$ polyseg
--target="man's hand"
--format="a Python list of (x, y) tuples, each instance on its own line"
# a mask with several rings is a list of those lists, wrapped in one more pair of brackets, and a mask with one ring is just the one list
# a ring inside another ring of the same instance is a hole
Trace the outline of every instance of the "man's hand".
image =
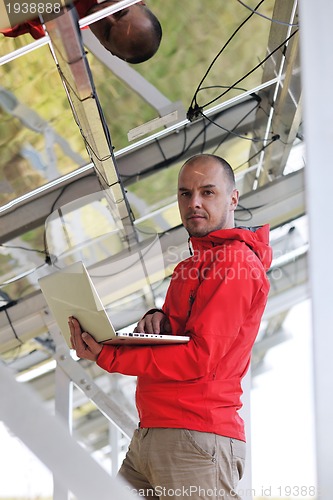
[(169, 334), (171, 333), (171, 328), (170, 323), (167, 316), (163, 313), (159, 311), (149, 314), (148, 314), (138, 322), (134, 332), (142, 333), (146, 333)]
[(80, 324), (74, 317), (70, 317), (68, 320), (69, 327), (71, 335), (70, 339), (72, 347), (75, 350), (78, 357), (94, 361), (96, 361), (102, 349), (102, 345), (95, 341), (92, 336), (88, 333), (82, 331)]

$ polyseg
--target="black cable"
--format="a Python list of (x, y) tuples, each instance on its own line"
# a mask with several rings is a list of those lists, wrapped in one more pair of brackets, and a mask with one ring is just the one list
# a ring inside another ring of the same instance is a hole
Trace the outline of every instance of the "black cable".
[(161, 146), (160, 142), (156, 137), (155, 139), (155, 143), (157, 146), (159, 150), (164, 161), (167, 161), (167, 159), (163, 150)]
[(290, 23), (274, 19), (275, 18), (271, 18), (260, 13), (246, 4), (241, 0), (237, 0), (239, 3), (252, 12), (257, 15), (273, 23), (291, 27), (299, 27), (299, 23)]
[(254, 154), (247, 160), (233, 169), (235, 173), (235, 171), (236, 171), (248, 163), (262, 152), (273, 143), (281, 138), (280, 137), (278, 134), (277, 134), (272, 137), (272, 139), (266, 145), (262, 146), (262, 148)]
[[(214, 58), (208, 67), (204, 75), (198, 85), (193, 97), (189, 108), (187, 114), (188, 120), (193, 121), (196, 117), (199, 106), (196, 100), (197, 95), (200, 90), (202, 84), (208, 75), (212, 67), (228, 45), (240, 30), (249, 20), (254, 14), (253, 11), (238, 27), (229, 38)], [(258, 4), (255, 9), (258, 9), (265, 0), (261, 0)]]
[[(260, 108), (260, 103), (258, 103), (258, 106), (256, 106), (247, 113), (246, 114), (245, 116), (241, 118), (233, 128), (232, 131), (236, 129), (255, 109), (256, 107)], [(216, 152), (227, 139), (229, 138), (230, 134), (229, 132), (219, 143), (214, 149), (213, 152), (214, 155)]]
[(197, 115), (198, 111), (210, 105), (225, 95), (237, 85), (244, 80), (260, 67), (276, 52), (283, 46), (297, 33), (298, 33), (298, 30), (296, 30), (280, 44), (262, 60), (253, 68), (243, 76), (243, 77), (238, 80), (225, 91), (218, 96), (207, 103), (200, 107), (198, 106), (196, 110)]
[(11, 249), (18, 249), (30, 252), (40, 253), (44, 255), (47, 255), (47, 252), (44, 250), (35, 249), (21, 246), (8, 245), (0, 244), (1, 247)]
[[(122, 174), (121, 176), (124, 182), (130, 182), (134, 178), (139, 181), (140, 175), (146, 175), (154, 173), (181, 159), (193, 145), (197, 141), (200, 136), (205, 136), (206, 131), (208, 127), (215, 125), (221, 128), (229, 133), (229, 134), (234, 132), (220, 126), (213, 120), (209, 118), (202, 112), (202, 116), (207, 119), (207, 124), (203, 119), (203, 127), (192, 140), (188, 145), (186, 145), (187, 141), (186, 138), (187, 128), (186, 124), (183, 129), (184, 135), (184, 143), (181, 152), (176, 154), (171, 157), (167, 158), (162, 148), (158, 139), (155, 139), (156, 144), (157, 144), (162, 156), (163, 161), (152, 166), (143, 171), (139, 171), (132, 174)], [(260, 102), (260, 98), (255, 94), (249, 94), (256, 100), (256, 104), (253, 109), (246, 113), (235, 126), (236, 127), (251, 113), (253, 112)], [(261, 140), (259, 139), (250, 139), (247, 137), (234, 133), (234, 135), (251, 140), (254, 142)], [(216, 116), (218, 117), (225, 112), (223, 111)]]
[(202, 154), (204, 153), (207, 139), (207, 127), (204, 127), (203, 132), (203, 138), (200, 150), (201, 155)]
[[(48, 216), (46, 218), (50, 216), (53, 212), (57, 203), (61, 198), (67, 189), (71, 187), (75, 182), (75, 180), (74, 180), (68, 184), (64, 185), (60, 190), (60, 191), (57, 195), (50, 208)], [(44, 225), (43, 241), (44, 247), (44, 251), (46, 256), (46, 260), (44, 261), (48, 264), (51, 264), (51, 254), (49, 253), (46, 238), (46, 228)], [(93, 177), (96, 175), (92, 173), (87, 175), (86, 178)]]
[[(94, 158), (102, 163), (112, 158), (112, 145), (109, 138), (109, 133), (102, 114), (101, 116), (99, 102), (94, 92), (90, 96), (83, 100), (80, 99), (77, 95), (74, 90), (70, 85), (59, 68), (59, 72), (64, 84), (65, 89), (67, 85), (67, 94), (70, 104), (75, 123), (76, 123), (79, 129), (90, 158), (94, 164), (94, 168), (107, 187), (111, 187), (108, 182), (108, 181), (103, 172), (99, 169), (94, 160)], [(68, 89), (70, 89), (81, 104), (84, 100), (91, 99), (95, 100), (101, 121), (104, 133), (106, 134), (106, 139), (110, 149), (110, 153), (105, 156), (106, 157), (101, 158), (94, 149), (89, 142), (81, 126), (78, 118), (76, 112), (74, 105), (72, 101), (72, 96)]]
[[(246, 207), (240, 204), (238, 204), (236, 209), (235, 212), (235, 220), (238, 221), (245, 222), (250, 221), (253, 217), (253, 211), (261, 209), (265, 207), (265, 204), (251, 207)], [(245, 219), (237, 217), (236, 216), (237, 212), (246, 212), (249, 214), (249, 218)]]
[[(229, 136), (230, 135), (233, 135), (242, 139), (247, 140), (253, 142), (264, 142), (268, 139), (251, 138), (251, 137), (244, 136), (235, 132), (234, 133), (234, 129), (228, 129), (217, 123), (213, 120), (212, 120), (206, 115), (201, 111), (200, 110), (200, 114), (211, 123), (221, 129), (227, 132)], [(254, 110), (257, 106), (255, 106), (249, 113), (253, 112)], [(245, 119), (247, 115), (239, 122), (240, 123)], [(238, 124), (233, 127), (235, 128), (239, 125)]]
[[(201, 87), (200, 90), (199, 88), (197, 93), (198, 93), (204, 90), (208, 90), (212, 89), (221, 88), (229, 89), (229, 86), (223, 85), (208, 85), (210, 86)], [(234, 87), (234, 90), (240, 90), (244, 92), (248, 92), (246, 91), (248, 90), (241, 87)]]
[[(79, 129), (90, 157), (94, 164), (96, 170), (106, 186), (111, 187), (105, 177), (93, 160), (93, 156), (101, 163), (108, 160), (113, 157), (112, 152), (113, 148), (110, 133), (96, 93), (92, 78), (90, 78), (92, 93), (84, 99), (81, 99), (63, 73), (59, 65), (58, 66), (58, 70), (66, 90), (75, 122)], [(102, 158), (100, 158), (86, 137), (80, 124), (72, 99), (73, 96), (81, 103), (89, 99), (94, 99), (100, 118), (103, 130), (111, 153)], [(85, 61), (85, 57), (82, 56), (81, 60)], [(89, 77), (92, 74), (88, 71)]]
[(93, 98), (94, 95), (93, 92), (88, 96), (84, 98), (82, 98), (78, 95), (76, 91), (65, 76), (59, 65), (57, 65), (58, 71), (62, 80), (71, 91), (78, 101), (82, 103), (89, 99)]
[(23, 345), (23, 341), (19, 338), (13, 324), (9, 316), (7, 309), (5, 309), (5, 313), (9, 324), (11, 328), (15, 338), (18, 340), (21, 345)]
[[(238, 204), (238, 205), (235, 212), (235, 221), (246, 222), (250, 221), (253, 217), (253, 215), (251, 209), (243, 207), (242, 205)], [(248, 218), (242, 218), (236, 217), (236, 213), (239, 211), (238, 208), (242, 211), (248, 212), (249, 216)]]
[[(49, 214), (46, 218), (50, 216), (53, 212), (56, 204), (58, 201), (62, 196), (66, 190), (72, 183), (69, 184), (64, 186), (63, 186), (53, 202), (50, 209)], [(45, 262), (50, 265), (52, 261), (51, 256), (49, 252), (46, 237), (46, 227), (44, 224), (43, 240), (46, 257)]]
[[(143, 174), (147, 175), (158, 171), (181, 159), (197, 140), (204, 132), (206, 127), (210, 126), (211, 123), (205, 124), (203, 120), (203, 130), (199, 131), (198, 133), (192, 140), (185, 148), (186, 140), (184, 141), (184, 145), (182, 151), (171, 157), (167, 158), (162, 148), (161, 147), (160, 143), (157, 138), (155, 141), (159, 148), (164, 161), (151, 167), (146, 169), (143, 171), (137, 172), (134, 174), (122, 174), (121, 177), (124, 181), (130, 181), (131, 179), (141, 177), (139, 176)], [(185, 138), (186, 136), (186, 124), (183, 129)]]

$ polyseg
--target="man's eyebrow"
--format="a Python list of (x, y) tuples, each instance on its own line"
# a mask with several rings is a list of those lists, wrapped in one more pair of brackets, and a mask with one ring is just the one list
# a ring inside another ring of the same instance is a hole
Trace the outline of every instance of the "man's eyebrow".
[[(199, 190), (200, 189), (215, 188), (217, 186), (213, 184), (209, 184), (205, 185), (199, 186)], [(188, 188), (180, 186), (179, 189), (179, 191), (190, 191), (190, 188)]]

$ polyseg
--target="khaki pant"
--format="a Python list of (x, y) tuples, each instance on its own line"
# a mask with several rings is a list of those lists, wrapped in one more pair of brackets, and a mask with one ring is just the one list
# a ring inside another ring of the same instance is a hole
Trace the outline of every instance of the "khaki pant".
[(164, 498), (177, 499), (193, 499), (241, 500), (234, 490), (243, 474), (245, 458), (245, 443), (241, 441), (214, 434), (182, 429), (148, 428), (140, 428), (135, 431), (126, 456), (119, 472), (122, 478), (130, 485), (125, 487), (142, 498), (160, 499)]

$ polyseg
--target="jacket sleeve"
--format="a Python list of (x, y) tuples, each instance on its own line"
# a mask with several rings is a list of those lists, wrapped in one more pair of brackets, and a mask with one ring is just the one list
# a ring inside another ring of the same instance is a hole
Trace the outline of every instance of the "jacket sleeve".
[(205, 278), (198, 288), (196, 296), (184, 333), (191, 335), (191, 340), (186, 344), (162, 346), (104, 346), (97, 360), (98, 365), (109, 372), (117, 372), (127, 375), (177, 381), (197, 379), (210, 373), (228, 351), (237, 338), (240, 329), (249, 314), (263, 283), (262, 271), (256, 268), (257, 273), (253, 273), (253, 268), (244, 262), (233, 262), (225, 266), (215, 266), (206, 273)]
[(45, 32), (38, 18), (33, 20), (27, 21), (19, 25), (17, 25), (12, 28), (5, 29), (0, 31), (3, 34), (8, 37), (17, 37), (24, 34), (30, 33), (33, 38), (37, 39), (41, 38), (45, 36)]

